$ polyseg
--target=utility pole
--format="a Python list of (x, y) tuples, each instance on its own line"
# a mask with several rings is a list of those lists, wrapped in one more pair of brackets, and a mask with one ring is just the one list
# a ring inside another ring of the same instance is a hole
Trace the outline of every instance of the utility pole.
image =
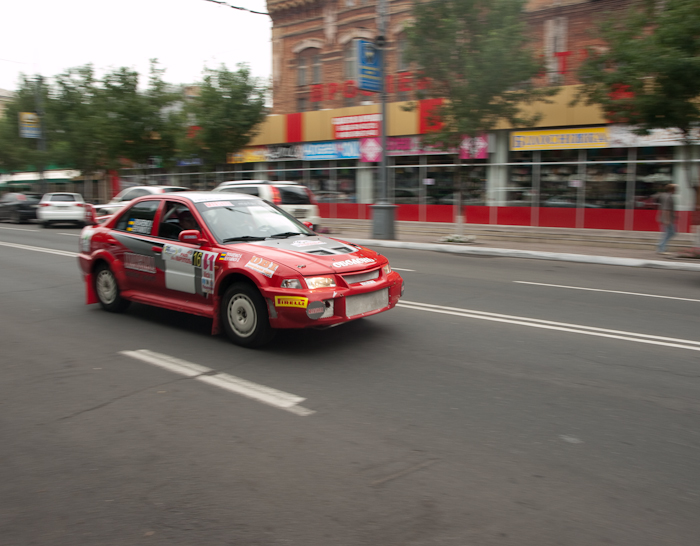
[(386, 80), (385, 71), (386, 61), (385, 56), (387, 13), (386, 0), (378, 0), (378, 33), (375, 43), (380, 53), (380, 63), (381, 85), (380, 97), (381, 111), (381, 144), (382, 148), (380, 170), (380, 191), (378, 203), (372, 205), (373, 217), (373, 238), (395, 240), (395, 205), (391, 204), (388, 198), (387, 153), (387, 131), (388, 121), (386, 103)]
[(37, 148), (40, 152), (38, 160), (39, 184), (39, 190), (41, 194), (46, 193), (46, 190), (44, 178), (44, 166), (46, 147), (46, 135), (42, 93), (43, 91), (43, 79), (41, 75), (36, 76), (35, 93), (35, 103), (37, 115), (39, 119), (39, 125), (40, 135), (37, 144)]

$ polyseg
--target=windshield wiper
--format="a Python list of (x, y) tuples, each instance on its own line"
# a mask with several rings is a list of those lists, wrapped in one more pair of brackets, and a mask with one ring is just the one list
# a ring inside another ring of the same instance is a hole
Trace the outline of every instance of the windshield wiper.
[(265, 237), (253, 236), (246, 235), (246, 236), (233, 237), (227, 238), (222, 241), (222, 243), (236, 242), (241, 241), (261, 241), (265, 240)]
[(302, 235), (307, 236), (312, 236), (313, 234), (297, 232), (284, 232), (269, 236), (269, 238), (286, 238), (294, 236)]

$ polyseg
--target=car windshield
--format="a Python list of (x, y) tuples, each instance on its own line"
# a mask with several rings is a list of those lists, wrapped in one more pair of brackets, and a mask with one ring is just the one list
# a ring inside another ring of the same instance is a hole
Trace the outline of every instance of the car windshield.
[(196, 206), (212, 233), (220, 243), (253, 241), (274, 237), (308, 236), (315, 234), (299, 222), (279, 209), (261, 200), (255, 199), (240, 200), (232, 196), (229, 200), (222, 196), (222, 201), (210, 201), (199, 203)]

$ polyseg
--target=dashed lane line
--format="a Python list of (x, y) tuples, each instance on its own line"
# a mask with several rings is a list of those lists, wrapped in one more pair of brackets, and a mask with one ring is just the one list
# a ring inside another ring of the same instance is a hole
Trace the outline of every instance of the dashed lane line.
[(0, 246), (4, 246), (37, 252), (41, 252), (46, 253), (66, 256), (71, 257), (76, 257), (80, 254), (74, 252), (66, 251), (59, 250), (42, 247), (38, 247), (6, 242), (0, 242)]
[(298, 405), (306, 399), (283, 391), (245, 380), (229, 374), (219, 372), (203, 366), (167, 355), (147, 350), (138, 350), (134, 351), (121, 351), (120, 354), (151, 364), (195, 380), (229, 391), (294, 414), (300, 416), (307, 416), (316, 412)]

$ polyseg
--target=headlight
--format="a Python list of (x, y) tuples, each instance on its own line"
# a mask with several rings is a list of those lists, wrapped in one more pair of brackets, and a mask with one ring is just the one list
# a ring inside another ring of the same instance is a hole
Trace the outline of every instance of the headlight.
[(387, 262), (382, 268), (384, 275), (387, 275), (391, 273), (392, 271), (392, 270), (389, 263)]
[(281, 287), (284, 288), (300, 289), (303, 287), (298, 279), (284, 279), (281, 284)]
[(312, 289), (326, 287), (335, 287), (336, 285), (334, 277), (314, 277), (312, 278), (305, 278), (306, 283), (308, 288)]

